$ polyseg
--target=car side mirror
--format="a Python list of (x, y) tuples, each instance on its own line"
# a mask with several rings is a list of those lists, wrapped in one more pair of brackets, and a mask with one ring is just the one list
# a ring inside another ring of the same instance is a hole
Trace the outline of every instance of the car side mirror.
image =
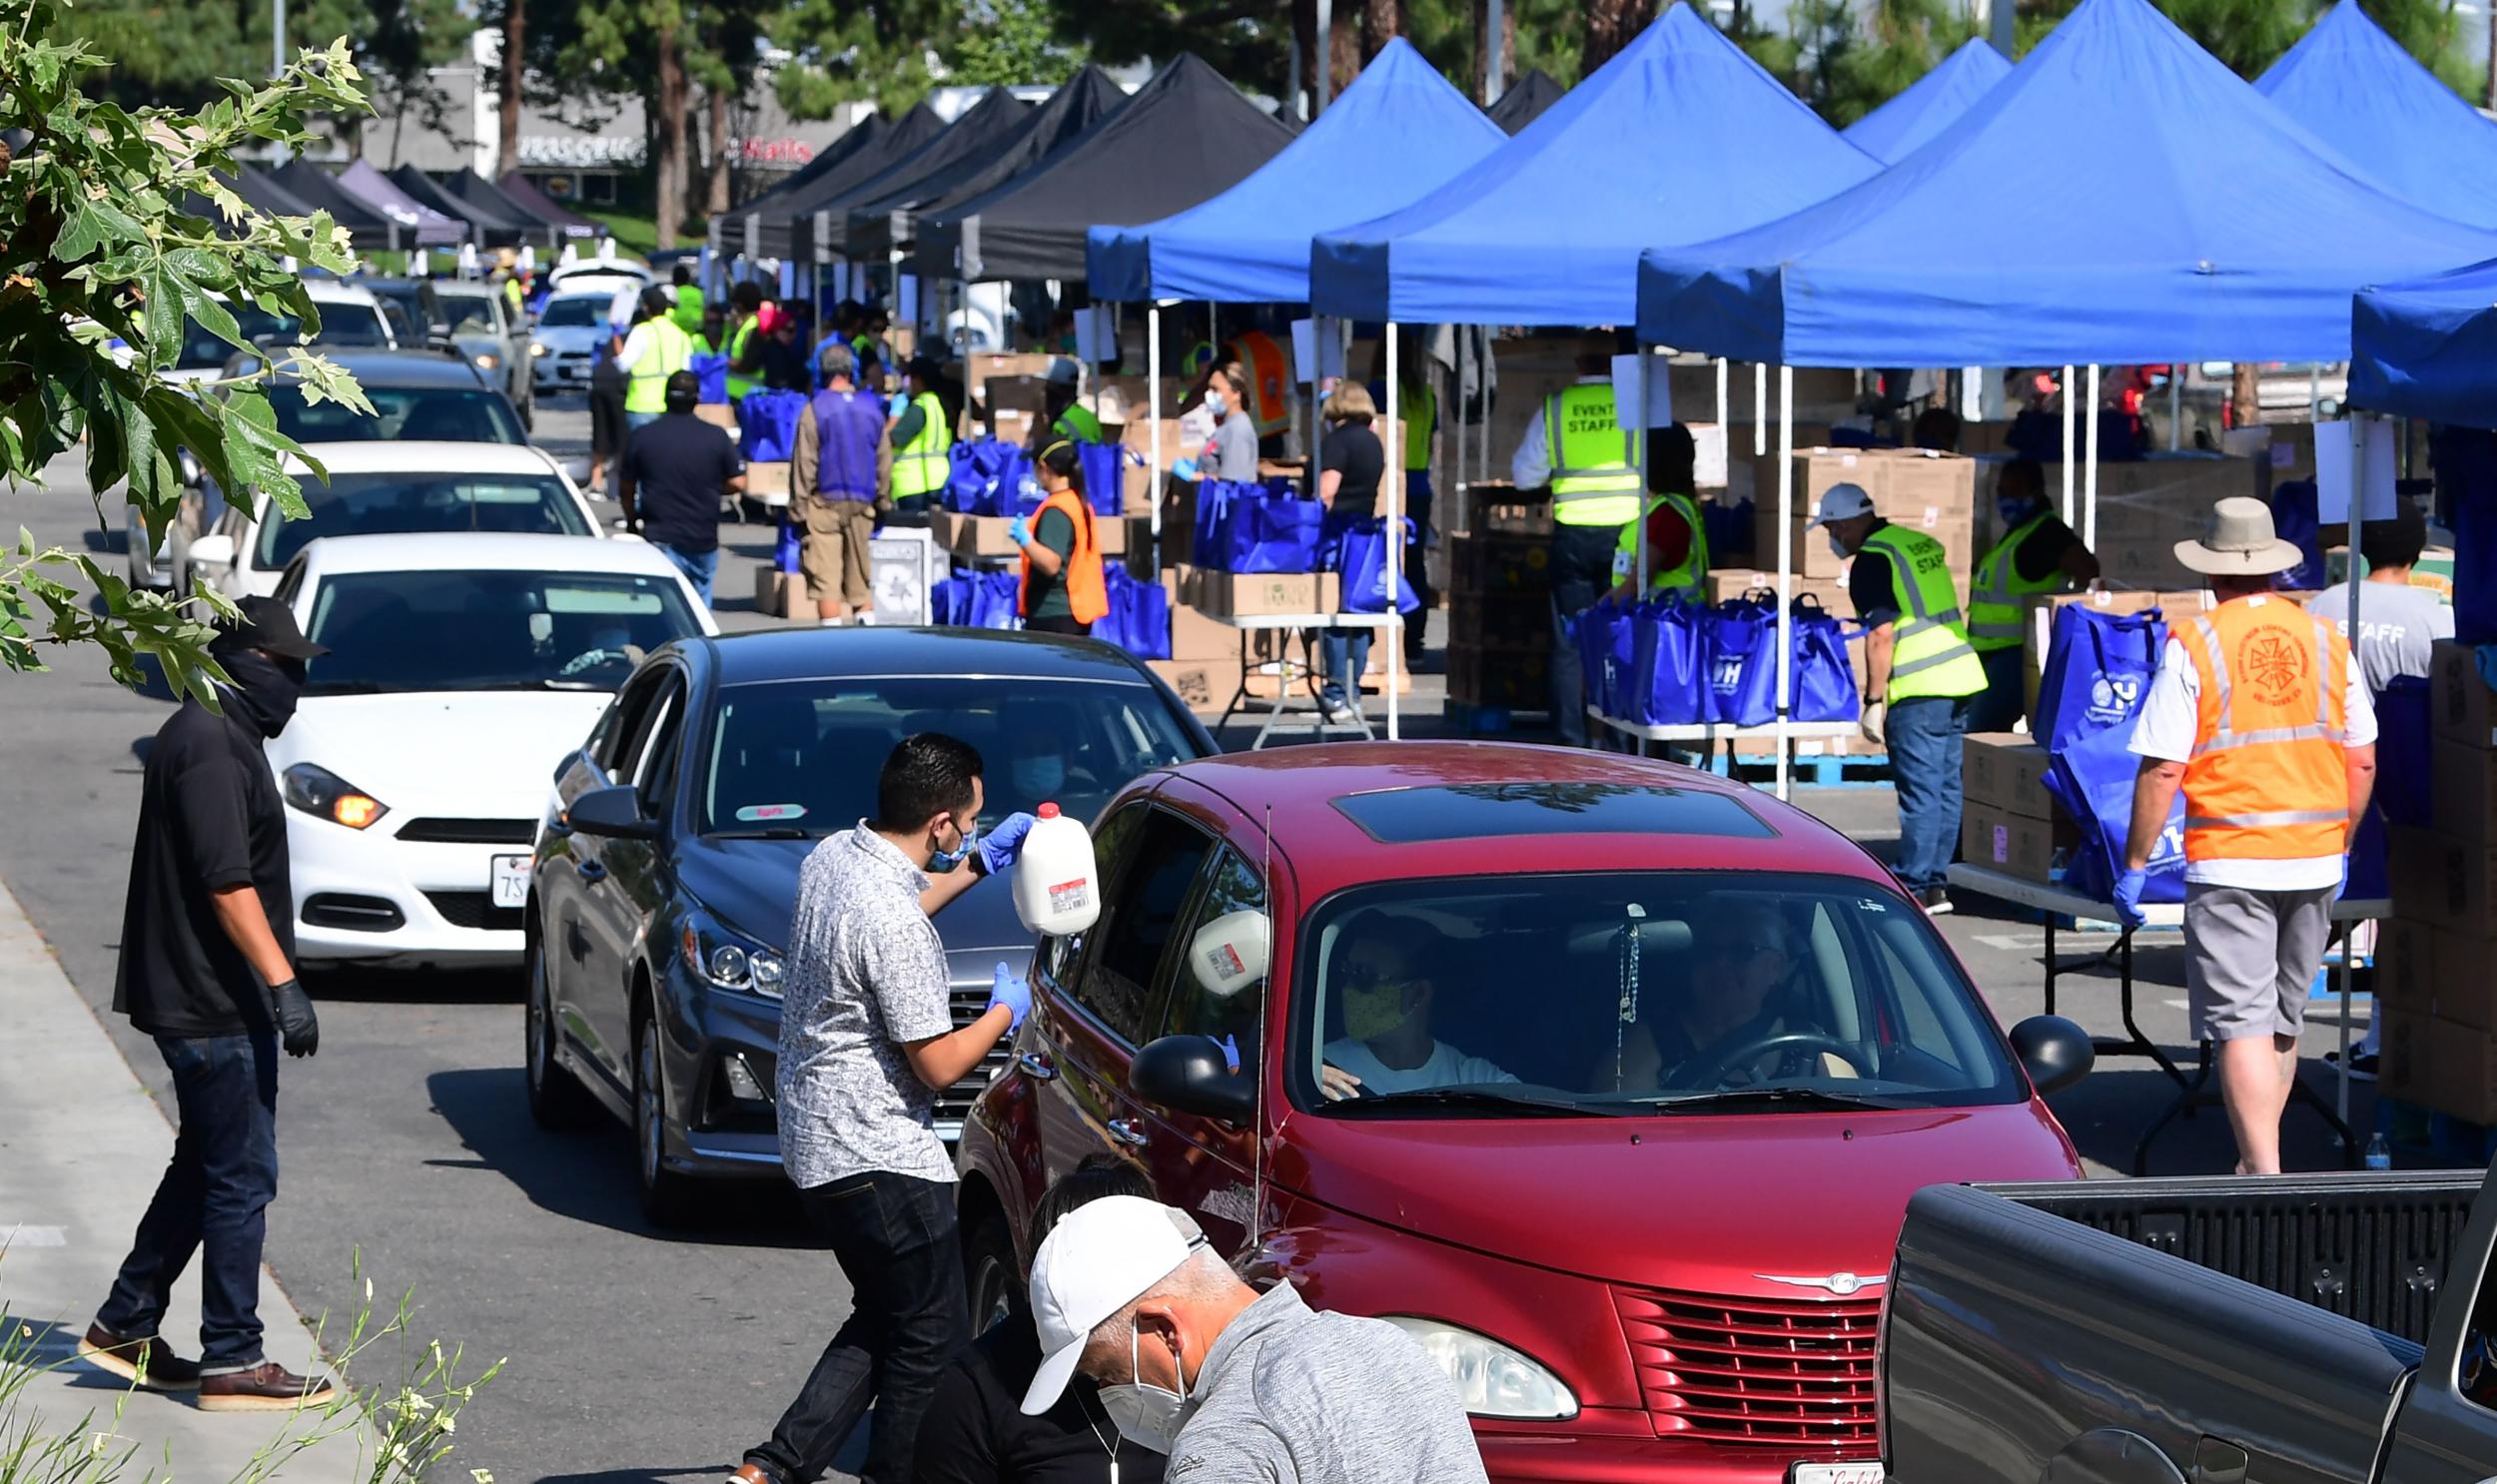
[(185, 488), (199, 489), (205, 477), (205, 470), (199, 459), (188, 448), (178, 448), (177, 459), (180, 480)]
[(2095, 1052), (2092, 1038), (2073, 1021), (2059, 1016), (2039, 1015), (2024, 1020), (2012, 1029), (2009, 1039), (2040, 1096), (2053, 1096), (2081, 1082), (2093, 1068)]
[(661, 832), (658, 823), (643, 814), (637, 791), (629, 785), (612, 785), (584, 793), (574, 800), (565, 812), (565, 821), (573, 832), (596, 837), (645, 841), (656, 840)]
[(1217, 1118), (1235, 1124), (1246, 1125), (1255, 1117), (1255, 1089), (1249, 1075), (1232, 1071), (1224, 1049), (1213, 1039), (1197, 1035), (1170, 1035), (1152, 1042), (1138, 1053), (1130, 1072), (1131, 1090), (1148, 1102), (1171, 1110)]
[(195, 567), (209, 569), (222, 569), (232, 566), (236, 555), (234, 537), (222, 532), (214, 532), (194, 538), (190, 547), (190, 560)]

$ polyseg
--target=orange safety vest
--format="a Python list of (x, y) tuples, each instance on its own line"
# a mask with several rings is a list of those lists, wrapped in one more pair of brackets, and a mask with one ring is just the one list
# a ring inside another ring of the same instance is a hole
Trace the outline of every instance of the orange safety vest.
[(2349, 828), (2345, 743), (2349, 646), (2329, 622), (2285, 600), (2259, 595), (2226, 602), (2213, 611), (2173, 630), (2195, 670), (2199, 686), (2196, 739), (2183, 784), (2186, 805), (2184, 844), (2187, 861), (2226, 859), (2293, 860), (2339, 855), (2346, 851)]
[(1284, 352), (1272, 338), (1258, 331), (1240, 336), (1233, 344), (1234, 355), (1242, 362), (1250, 381), (1248, 408), (1260, 437), (1276, 434), (1289, 426), (1291, 413), (1291, 388), (1288, 364)]
[[(1101, 619), (1108, 611), (1106, 580), (1091, 513), (1082, 496), (1072, 486), (1049, 495), (1031, 519), (1036, 529), (1041, 517), (1054, 507), (1068, 515), (1075, 529), (1075, 542), (1058, 577), (1066, 586), (1074, 620), (1089, 625)], [(1017, 612), (1028, 619), (1031, 607), (1030, 586), (1033, 564), (1028, 552), (1021, 557)]]

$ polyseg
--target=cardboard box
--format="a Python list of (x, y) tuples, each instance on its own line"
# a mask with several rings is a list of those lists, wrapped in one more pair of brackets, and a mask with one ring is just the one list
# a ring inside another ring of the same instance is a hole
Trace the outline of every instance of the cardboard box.
[(2472, 1029), (2439, 1016), (2429, 1021), (2419, 1035), (2416, 1065), (2424, 1072), (2424, 1088), (2413, 1093), (2411, 1100), (2470, 1123), (2484, 1125), (2497, 1121), (2497, 1038), (2485, 1031)]
[(2492, 956), (2497, 956), (2497, 944), (2479, 935), (2485, 927), (2467, 934), (2432, 928), (2432, 946), (2425, 955), (2433, 976), (2429, 983), (2432, 1010), (2438, 1019), (2485, 1034), (2497, 1033), (2497, 976), (2491, 973)]
[(2424, 1016), (2433, 1012), (2438, 971), (2437, 958), (2438, 931), (2427, 924), (2395, 917), (2380, 924), (2372, 971), (2372, 990), (2381, 1014), (2388, 1007)]
[(1045, 377), (1055, 358), (1046, 354), (975, 354), (966, 359), (966, 389), (977, 394), (991, 378), (1024, 376)]
[(2423, 1105), (2431, 1090), (2432, 1079), (2427, 1063), (2428, 1048), (2436, 1033), (2435, 1024), (2425, 1011), (2404, 1007), (2391, 1007), (2379, 1001), (2377, 1012), (2379, 1049), (2378, 1095)]
[(1033, 431), (1040, 421), (1037, 413), (1008, 409), (991, 409), (987, 419), (990, 437), (1022, 447), (1031, 447)]
[(1226, 657), (1194, 659), (1151, 660), (1145, 662), (1150, 670), (1168, 684), (1192, 710), (1211, 713), (1223, 710), (1240, 690), (1242, 668), (1236, 652)]
[(699, 403), (695, 408), (696, 415), (702, 420), (734, 433), (737, 429), (737, 422), (734, 408), (727, 403)]
[(1449, 608), (1448, 644), (1476, 648), (1526, 648), (1549, 645), (1552, 625), (1550, 600), (1547, 596), (1501, 595), (1471, 595)]
[(1188, 456), (1190, 451), (1185, 446), (1179, 419), (1166, 417), (1158, 423), (1140, 416), (1123, 423), (1120, 435), (1125, 446), (1151, 461), (1155, 451), (1155, 429), (1160, 428), (1161, 469), (1168, 470), (1180, 457)]
[(2431, 665), (2431, 710), (2434, 735), (2482, 750), (2497, 749), (2497, 693), (2492, 691), (2479, 672), (2475, 647), (2448, 640), (2435, 643)]
[(1531, 536), (1474, 534), (1449, 538), (1449, 573), (1452, 602), (1469, 596), (1497, 594), (1544, 596), (1550, 592), (1550, 549), (1543, 539)]
[(1474, 481), (1461, 488), (1462, 522), (1453, 529), (1466, 534), (1502, 534), (1548, 538), (1553, 530), (1552, 506), (1548, 494), (1520, 494), (1509, 481)]
[(1050, 383), (1042, 375), (994, 376), (983, 385), (982, 397), (992, 412), (1020, 411), (1038, 418), (1047, 411)]
[[(1175, 660), (1230, 660), (1237, 663), (1242, 652), (1241, 631), (1205, 613), (1193, 603), (1194, 575), (1166, 570), (1163, 583), (1172, 596), (1172, 655)], [(1183, 596), (1183, 588), (1189, 589), (1189, 596)]]
[(1333, 573), (1279, 574), (1248, 574), (1204, 570), (1197, 573), (1197, 605), (1209, 615), (1243, 617), (1333, 613), (1339, 606), (1339, 577)]
[(2458, 839), (2414, 828), (2394, 827), (2388, 830), (2388, 866), (2396, 915), (2473, 936), (2486, 933), (2497, 918), (2497, 844)]
[[(1739, 568), (1711, 569), (1706, 582), (1710, 602), (1719, 602), (1741, 598), (1755, 592), (1775, 593), (1779, 586), (1776, 572)], [(1830, 578), (1817, 579), (1796, 577), (1790, 580), (1789, 593), (1797, 600), (1810, 598), (1832, 613), (1850, 619), (1854, 616), (1853, 603), (1844, 581)]]
[[(2497, 843), (2497, 753), (2439, 736), (2431, 741), (2430, 798), (2438, 831), (2464, 840)], [(2497, 924), (2489, 924), (2490, 931), (2497, 932)], [(2497, 979), (2497, 967), (2492, 968), (2492, 977)]]
[(956, 556), (970, 560), (1017, 556), (1021, 551), (1007, 537), (1013, 518), (1001, 516), (941, 515), (947, 522), (948, 532), (940, 538)]
[(745, 493), (750, 497), (788, 496), (791, 492), (791, 465), (787, 460), (750, 462), (745, 467)]
[(2052, 881), (2055, 851), (2054, 827), (2048, 820), (2009, 813), (1996, 808), (1971, 804), (1964, 811), (1961, 845), (1964, 861), (2030, 881), (2044, 883)]
[(2027, 734), (2009, 733), (1972, 734), (1964, 739), (1964, 793), (1967, 804), (2035, 820), (2052, 820), (2055, 806), (2043, 784), (2053, 758)]
[(805, 602), (805, 579), (801, 574), (782, 572), (767, 564), (756, 569), (756, 612), (768, 617), (789, 618), (797, 607)]
[(1503, 707), (1540, 712), (1549, 706), (1549, 645), (1531, 651), (1475, 649), (1451, 645), (1446, 654), (1447, 698), (1459, 704)]

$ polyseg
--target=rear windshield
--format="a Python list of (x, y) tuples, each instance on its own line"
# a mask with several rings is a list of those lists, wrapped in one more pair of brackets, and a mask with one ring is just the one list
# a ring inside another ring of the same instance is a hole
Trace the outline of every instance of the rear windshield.
[(537, 322), (544, 327), (579, 327), (592, 326), (605, 319), (611, 300), (584, 297), (555, 299), (547, 303)]
[(527, 440), (516, 414), (502, 393), (483, 387), (364, 387), (376, 413), (370, 417), (332, 401), (309, 404), (299, 386), (284, 384), (271, 387), (267, 393), (281, 431), (300, 442), (412, 439), (522, 444)]
[(422, 570), (340, 574), (320, 584), (308, 634), (331, 651), (310, 662), (308, 692), (318, 694), (462, 690), (615, 690), (648, 651), (701, 630), (680, 583), (661, 576), (512, 570)]
[(263, 570), (280, 568), (314, 539), (343, 535), (473, 530), (518, 533), (588, 534), (589, 530), (578, 503), (556, 474), (339, 474), (326, 485), (310, 477), (300, 482), (311, 513), (304, 519), (271, 519), (259, 527), (255, 562)]

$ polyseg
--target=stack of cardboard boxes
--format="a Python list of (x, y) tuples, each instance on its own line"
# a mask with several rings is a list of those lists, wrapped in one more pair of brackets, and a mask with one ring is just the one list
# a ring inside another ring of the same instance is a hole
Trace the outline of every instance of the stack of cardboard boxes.
[[(1803, 578), (1843, 584), (1850, 560), (1834, 552), (1824, 532), (1809, 525), (1826, 490), (1842, 482), (1861, 486), (1885, 520), (1933, 536), (1943, 544), (1954, 569), (1956, 590), (1965, 603), (1976, 554), (1976, 500), (1979, 460), (1929, 450), (1812, 448), (1795, 451), (1790, 529), (1794, 571)], [(1754, 460), (1755, 528), (1752, 564), (1774, 570), (1780, 540), (1776, 455)]]
[(1968, 863), (2041, 884), (2052, 882), (2057, 852), (2070, 836), (2044, 783), (2052, 758), (2025, 733), (1986, 733), (1965, 738), (1961, 854)]
[(2388, 844), (2393, 911), (2379, 938), (2375, 972), (2378, 1013), (2384, 1020), (2380, 1074), (2386, 1094), (2480, 1124), (2497, 1123), (2497, 695), (2481, 677), (2474, 647), (2447, 641), (2435, 646), (2431, 684), (2432, 729), (2430, 782), (2434, 829), (2392, 829)]
[(1464, 493), (1468, 533), (1446, 537), (1449, 632), (1446, 666), (1448, 697), (1455, 704), (1537, 711), (1547, 707), (1552, 644), (1549, 503), (1524, 500), (1506, 485), (1468, 486)]
[(1174, 688), (1182, 701), (1198, 712), (1219, 710), (1230, 702), (1239, 689), (1242, 673), (1240, 631), (1217, 620), (1196, 605), (1198, 574), (1182, 566), (1164, 572), (1162, 581), (1171, 598), (1172, 659), (1147, 661), (1150, 668)]

